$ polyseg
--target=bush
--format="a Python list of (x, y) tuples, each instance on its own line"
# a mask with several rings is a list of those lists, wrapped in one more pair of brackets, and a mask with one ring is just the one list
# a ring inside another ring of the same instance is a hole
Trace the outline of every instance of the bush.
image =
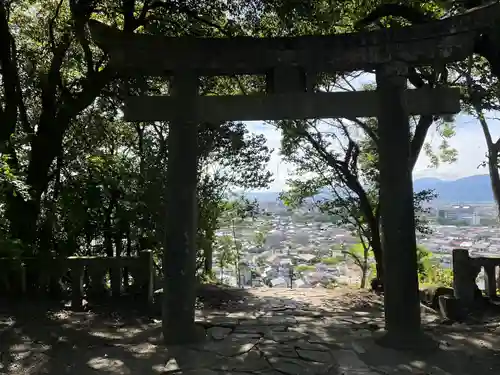
[(438, 260), (434, 258), (432, 253), (424, 247), (419, 245), (417, 248), (418, 274), (420, 284), (424, 284), (438, 286), (452, 287), (453, 281), (453, 273), (452, 269), (446, 269), (441, 266)]
[(446, 269), (438, 265), (432, 265), (429, 269), (427, 273), (428, 275), (424, 281), (425, 282), (433, 285), (451, 287), (453, 286), (453, 273), (452, 269)]
[(423, 246), (419, 245), (417, 247), (417, 258), (418, 270), (419, 280), (423, 281), (429, 277), (429, 272), (433, 264), (433, 254), (427, 249)]

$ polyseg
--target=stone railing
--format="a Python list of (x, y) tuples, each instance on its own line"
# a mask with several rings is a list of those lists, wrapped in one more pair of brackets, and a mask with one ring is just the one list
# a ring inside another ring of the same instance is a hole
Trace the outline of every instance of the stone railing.
[(476, 282), (477, 277), (482, 267), (484, 270), (485, 292), (487, 297), (494, 300), (497, 296), (496, 267), (500, 266), (500, 257), (496, 258), (482, 257), (470, 257), (467, 249), (453, 249), (453, 285), (455, 298), (459, 300), (463, 306), (472, 306), (477, 299), (478, 288)]
[[(123, 295), (124, 290), (130, 295), (136, 296), (148, 305), (153, 302), (154, 274), (152, 251), (141, 251), (138, 257), (75, 257), (42, 259), (38, 258), (24, 258), (18, 259), (0, 258), (0, 293), (8, 296), (57, 294), (62, 291), (63, 279), (67, 278), (70, 284), (72, 307), (81, 306), (84, 295), (84, 281), (87, 285), (85, 289), (87, 298), (96, 298), (107, 296), (117, 297)], [(107, 287), (106, 277), (109, 277), (110, 288)]]

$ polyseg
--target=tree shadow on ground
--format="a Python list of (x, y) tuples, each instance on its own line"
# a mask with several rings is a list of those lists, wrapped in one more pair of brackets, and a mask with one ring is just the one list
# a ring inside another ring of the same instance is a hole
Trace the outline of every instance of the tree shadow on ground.
[(351, 346), (358, 354), (359, 358), (379, 373), (403, 374), (407, 373), (430, 374), (457, 374), (500, 373), (500, 315), (498, 309), (487, 309), (484, 314), (475, 316), (466, 323), (458, 323), (450, 324), (428, 309), (422, 308), (422, 319), (424, 331), (440, 344), (438, 349), (430, 350), (423, 350), (402, 352), (380, 347), (375, 340), (383, 334), (384, 321), (383, 306), (383, 298), (367, 292), (357, 292), (352, 295), (347, 294), (341, 297), (327, 298), (325, 303), (331, 307), (326, 310), (336, 309), (333, 325), (335, 327), (335, 320), (342, 319), (351, 321)]
[(453, 374), (500, 373), (498, 332), (483, 326), (444, 326), (427, 318), (426, 330), (443, 342), (439, 350), (431, 354), (400, 353), (381, 348), (374, 343), (373, 336), (384, 326), (380, 299), (371, 293), (321, 290), (294, 290), (264, 289), (260, 290), (225, 290), (221, 303), (217, 303), (216, 292), (204, 296), (204, 309), (197, 311), (197, 322), (206, 328), (207, 340), (202, 344), (185, 347), (166, 347), (162, 345), (160, 321), (124, 304), (90, 306), (85, 312), (70, 311), (58, 305), (29, 301), (10, 303), (9, 308), (0, 308), (0, 374), (16, 375), (21, 374), (156, 374), (164, 373), (201, 374), (236, 374), (261, 372), (265, 374), (336, 374), (355, 369), (367, 371), (371, 368), (380, 373), (438, 373), (436, 369)]

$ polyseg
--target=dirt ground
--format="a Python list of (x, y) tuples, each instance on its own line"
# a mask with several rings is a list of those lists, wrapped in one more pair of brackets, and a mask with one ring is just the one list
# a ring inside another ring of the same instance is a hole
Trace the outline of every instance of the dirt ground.
[[(230, 374), (246, 375), (251, 374), (365, 374), (475, 374), (500, 375), (500, 318), (488, 317), (473, 324), (442, 325), (437, 316), (427, 313), (423, 315), (425, 331), (440, 343), (439, 348), (429, 353), (397, 352), (378, 346), (374, 340), (383, 328), (383, 312), (380, 298), (370, 293), (343, 289), (257, 289), (241, 291), (239, 298), (224, 309), (198, 311), (198, 321), (207, 329), (207, 342), (201, 347), (183, 348), (164, 348), (161, 339), (161, 325), (158, 319), (120, 307), (92, 309), (76, 313), (64, 307), (44, 304), (38, 301), (26, 301), (19, 303), (0, 301), (0, 375), (70, 374), (78, 375), (99, 374), (194, 374), (207, 375)], [(176, 366), (171, 366), (175, 358)]]

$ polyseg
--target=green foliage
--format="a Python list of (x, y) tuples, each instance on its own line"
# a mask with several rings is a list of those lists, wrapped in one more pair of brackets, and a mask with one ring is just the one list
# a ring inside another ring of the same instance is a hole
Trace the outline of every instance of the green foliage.
[(12, 168), (10, 161), (10, 156), (5, 154), (0, 156), (0, 194), (11, 194), (14, 196), (20, 195), (23, 199), (29, 199), (29, 190), (28, 186), (24, 180), (20, 178)]
[(360, 287), (365, 288), (369, 270), (370, 271), (369, 258), (373, 256), (372, 250), (364, 243), (360, 243), (350, 247), (349, 249), (341, 251), (342, 253), (352, 260), (356, 266), (358, 266), (361, 272), (361, 283)]
[[(289, 208), (303, 207), (315, 208), (332, 213), (332, 222), (350, 226), (378, 252), (378, 220), (370, 220), (370, 216), (378, 217), (378, 177), (377, 126), (375, 118), (349, 121), (281, 121), (276, 124), (283, 134), (282, 153), (285, 159), (296, 167), (295, 175), (290, 182), (292, 189), (281, 196), (284, 202)], [(486, 163), (492, 172), (491, 178), (500, 195), (500, 180), (498, 176), (499, 142), (491, 136), (485, 112), (499, 110), (498, 97), (498, 64), (495, 59), (489, 59), (476, 55), (467, 60), (447, 65), (445, 72), (426, 68), (417, 68), (409, 82), (416, 87), (443, 85), (454, 85), (462, 88), (462, 109), (477, 118), (485, 137), (489, 149)], [(451, 145), (450, 139), (455, 135), (454, 116), (431, 117), (422, 116), (413, 119), (411, 144), (412, 166), (422, 151), (429, 157), (431, 166), (435, 167), (442, 163), (454, 163), (457, 158), (457, 151)], [(464, 11), (464, 2), (452, 1), (411, 1), (403, 4), (420, 11), (420, 22), (458, 14)], [(362, 20), (380, 5), (388, 4), (383, 1), (354, 2), (342, 3), (342, 10), (336, 13), (344, 22), (342, 31), (352, 29), (353, 20)], [(397, 27), (418, 21), (401, 14), (379, 13), (380, 17), (365, 24), (354, 22), (356, 26), (370, 29), (384, 27)], [(436, 197), (433, 192), (427, 191), (415, 195), (416, 226), (420, 232), (429, 233), (429, 227), (425, 217), (427, 213), (426, 202)], [(352, 74), (333, 77), (324, 77), (320, 84), (324, 90), (336, 89), (353, 90), (358, 89), (352, 81)], [(485, 48), (496, 52), (496, 39), (492, 37)], [(436, 136), (432, 141), (426, 140), (428, 129), (436, 129)], [(373, 89), (373, 84), (367, 84), (363, 89)]]
[(419, 279), (426, 280), (429, 276), (429, 272), (433, 264), (432, 261), (432, 253), (422, 245), (417, 245), (417, 259), (418, 271)]
[[(237, 279), (239, 284), (240, 276), (240, 271), (239, 266), (241, 254), (243, 248), (243, 244), (239, 237), (237, 227), (242, 224), (245, 220), (249, 219), (254, 220), (260, 212), (257, 200), (251, 201), (241, 194), (236, 199), (223, 201), (220, 218), (219, 218), (221, 225), (228, 227), (231, 232), (230, 236), (224, 236), (226, 243), (230, 237), (231, 241), (231, 245), (234, 253), (234, 261), (237, 273)], [(225, 246), (229, 246), (228, 242)]]
[[(384, 2), (380, 0), (314, 1), (259, 0), (248, 2), (237, 0), (219, 0), (194, 2), (108, 1), (60, 1), (20, 0), (0, 2), (0, 33), (3, 49), (0, 96), (0, 244), (6, 254), (111, 255), (115, 253), (134, 255), (143, 249), (153, 249), (160, 268), (164, 234), (168, 126), (165, 122), (126, 124), (119, 109), (127, 95), (165, 95), (170, 88), (163, 80), (149, 77), (125, 78), (117, 74), (106, 55), (90, 39), (86, 25), (91, 18), (130, 32), (172, 36), (231, 37), (236, 35), (273, 36), (332, 34), (353, 31), (358, 21)], [(282, 153), (284, 158), (297, 167), (291, 190), (283, 198), (290, 208), (306, 204), (315, 212), (310, 218), (326, 220), (348, 226), (375, 252), (377, 248), (378, 215), (377, 124), (373, 118), (360, 121), (283, 121), (275, 124), (283, 132)], [(272, 153), (262, 135), (250, 134), (243, 123), (228, 122), (223, 124), (202, 123), (198, 125), (199, 163), (198, 205), (199, 209), (197, 242), (199, 267), (210, 277), (210, 264), (217, 231), (222, 225), (234, 226), (253, 218), (258, 211), (252, 202), (226, 199), (232, 188), (250, 189), (266, 187), (272, 179), (266, 167)], [(498, 82), (484, 58), (475, 57), (471, 71), (473, 83), (466, 81), (467, 63), (459, 62), (448, 67), (455, 84), (462, 88), (464, 108), (484, 119), (477, 111), (473, 98), (480, 97), (480, 109), (485, 111), (498, 109)], [(200, 91), (207, 95), (254, 93), (264, 89), (263, 77), (202, 77)], [(452, 162), (456, 157), (448, 142), (454, 133), (452, 119), (439, 119), (436, 124), (443, 143), (437, 148), (425, 145), (424, 151), (438, 155), (438, 162)], [(451, 9), (442, 1), (410, 1), (411, 5), (436, 18), (447, 12), (463, 11), (458, 6)], [(327, 90), (338, 89), (339, 84), (354, 79), (355, 75), (321, 74), (316, 86)], [(389, 28), (409, 22), (387, 14), (379, 23)], [(430, 69), (418, 69), (417, 74), (427, 83), (434, 72)], [(416, 210), (426, 210), (421, 206), (430, 196), (415, 196)], [(327, 189), (329, 195), (316, 199), (311, 197)], [(238, 250), (242, 245), (233, 232), (233, 244)], [(417, 215), (420, 231), (426, 223)], [(413, 125), (413, 135), (417, 133), (418, 119)]]
[(436, 198), (437, 198), (437, 194), (432, 190), (427, 189), (414, 193), (415, 224), (416, 228), (420, 233), (427, 234), (433, 233), (430, 227), (428, 218), (430, 214), (430, 205), (427, 204)]
[(234, 265), (236, 258), (236, 251), (233, 238), (230, 236), (225, 235), (217, 238), (218, 256), (217, 258), (219, 266), (223, 269), (228, 267), (230, 265)]
[[(247, 6), (234, 1), (179, 5), (157, 4), (141, 1), (124, 2), (123, 7), (109, 1), (99, 2), (66, 1), (45, 3), (40, 1), (0, 2), (0, 22), (6, 22), (10, 29), (1, 28), (0, 40), (13, 42), (11, 52), (7, 43), (0, 76), (0, 116), (2, 127), (0, 134), (0, 238), (3, 254), (103, 255), (108, 254), (134, 255), (143, 249), (152, 249), (160, 272), (164, 236), (168, 123), (124, 123), (120, 109), (125, 95), (167, 94), (169, 85), (163, 80), (148, 77), (126, 79), (117, 75), (104, 53), (90, 40), (86, 24), (91, 19), (135, 32), (168, 35), (226, 36), (231, 33), (253, 32), (258, 27)], [(263, 135), (250, 133), (244, 123), (229, 122), (221, 124), (198, 124), (199, 164), (198, 204), (199, 208), (197, 243), (199, 272), (209, 278), (215, 235), (221, 224), (221, 217), (227, 210), (225, 197), (232, 188), (252, 189), (266, 187), (272, 179), (266, 167), (271, 154)], [(261, 78), (201, 78), (201, 90), (207, 94), (232, 94), (260, 89)], [(228, 20), (228, 14), (234, 15), (239, 22)], [(130, 3), (136, 11), (128, 13)], [(8, 90), (11, 83), (16, 90)]]
[(254, 242), (256, 246), (260, 248), (264, 246), (266, 241), (266, 234), (265, 234), (261, 231), (256, 231), (254, 237)]
[[(379, 228), (380, 215), (378, 200), (379, 189), (378, 154), (376, 143), (377, 123), (373, 118), (365, 121), (360, 120), (352, 124), (342, 120), (334, 120), (329, 122), (311, 121), (279, 121), (276, 126), (283, 132), (282, 154), (286, 160), (295, 166), (295, 176), (288, 181), (290, 189), (279, 195), (284, 204), (292, 209), (307, 207), (312, 211), (316, 210), (330, 217), (331, 222), (348, 228), (371, 248), (379, 261), (381, 248)], [(427, 202), (435, 198), (435, 194), (431, 190), (416, 193), (414, 199), (416, 224), (418, 230), (424, 233), (431, 232), (425, 217), (428, 213)], [(360, 138), (359, 129), (363, 133)]]
[(218, 282), (217, 277), (213, 271), (211, 270), (208, 272), (204, 272), (199, 274), (198, 277), (198, 282), (202, 284), (214, 284)]
[(294, 267), (294, 270), (297, 272), (301, 272), (312, 271), (316, 270), (316, 267), (311, 265), (298, 265)]
[(328, 258), (323, 258), (321, 259), (321, 263), (328, 265), (335, 265), (341, 262), (344, 259), (341, 257), (326, 257)]
[(432, 252), (431, 252), (422, 245), (418, 245), (417, 248), (418, 275), (420, 284), (434, 285), (452, 287), (453, 281), (453, 273), (452, 269), (444, 269), (439, 263), (438, 259), (434, 257)]
[(437, 264), (432, 264), (426, 272), (427, 276), (425, 278), (421, 278), (421, 284), (436, 285), (438, 286), (453, 287), (453, 269), (446, 269)]
[(259, 213), (259, 206), (256, 200), (251, 201), (247, 198), (242, 195), (234, 199), (225, 201), (223, 208), (224, 212), (220, 220), (226, 220), (226, 222), (237, 221), (242, 221), (246, 219), (255, 219)]
[(450, 146), (449, 141), (455, 134), (454, 123), (440, 119), (437, 123), (436, 127), (437, 133), (441, 141), (437, 147), (428, 142), (423, 145), (423, 149), (430, 162), (429, 167), (434, 168), (438, 167), (442, 163), (448, 163), (448, 164), (456, 162), (458, 155), (458, 151)]

